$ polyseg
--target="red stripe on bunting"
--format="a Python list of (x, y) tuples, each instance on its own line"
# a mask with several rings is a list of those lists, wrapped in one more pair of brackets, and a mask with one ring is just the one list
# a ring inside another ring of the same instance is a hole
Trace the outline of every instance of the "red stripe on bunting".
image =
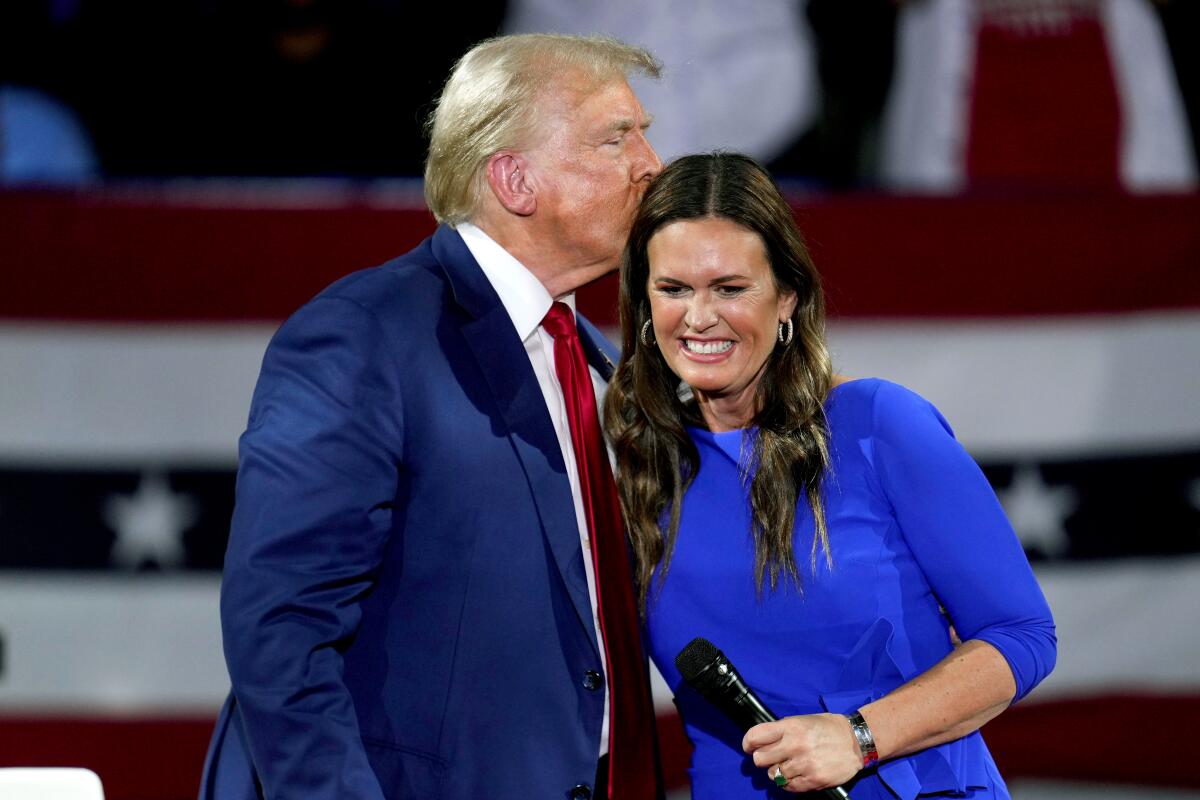
[[(802, 198), (796, 202), (797, 215), (824, 276), (834, 317), (1001, 317), (1200, 307), (1200, 195), (1130, 196), (1116, 192), (912, 198), (858, 195)], [(435, 228), (424, 207), (382, 208), (330, 200), (329, 207), (219, 207), (210, 195), (191, 204), (176, 197), (167, 205), (150, 192), (99, 190), (87, 193), (0, 192), (0, 318), (34, 320), (212, 322), (279, 321), (332, 280), (407, 251)], [(580, 308), (601, 325), (615, 322), (615, 278), (611, 276), (581, 293)]]
[(0, 715), (0, 767), (85, 767), (97, 773), (103, 783), (106, 800), (192, 800), (196, 797), (208, 742), (216, 717), (158, 716), (149, 718), (100, 716), (22, 717)]
[(1195, 767), (1191, 738), (1180, 732), (1200, 729), (1200, 694), (1156, 694), (1131, 692), (1095, 695), (1015, 705), (984, 727), (983, 734), (1005, 778), (1030, 777), (1098, 783), (1115, 783), (1200, 789), (1200, 773)]
[[(1018, 704), (984, 727), (984, 736), (1006, 780), (1041, 779), (1189, 788), (1200, 788), (1200, 775), (1190, 761), (1189, 740), (1179, 732), (1200, 729), (1200, 696), (1181, 694), (1114, 694)], [(0, 715), (0, 766), (71, 766), (91, 768), (101, 776), (108, 800), (193, 800), (214, 721), (213, 717), (57, 717)], [(657, 718), (664, 777), (669, 789), (686, 787), (690, 748), (677, 715), (667, 713)]]

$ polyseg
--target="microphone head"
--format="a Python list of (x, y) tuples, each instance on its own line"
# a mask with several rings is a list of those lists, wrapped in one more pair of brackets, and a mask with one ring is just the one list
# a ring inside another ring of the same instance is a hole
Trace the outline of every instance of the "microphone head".
[(693, 679), (720, 658), (721, 653), (711, 642), (702, 637), (697, 637), (681, 650), (675, 659), (675, 664), (685, 681), (691, 683)]

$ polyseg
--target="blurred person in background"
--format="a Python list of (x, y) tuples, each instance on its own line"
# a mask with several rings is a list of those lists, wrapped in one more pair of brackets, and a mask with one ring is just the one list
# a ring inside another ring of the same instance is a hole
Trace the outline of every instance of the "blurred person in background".
[(1119, 186), (1134, 192), (1195, 190), (1198, 169), (1186, 109), (1159, 16), (1147, 0), (908, 0), (899, 7), (896, 72), (884, 117), (881, 160), (883, 183), (897, 189), (941, 192), (956, 191), (968, 186)]
[(33, 88), (0, 83), (0, 184), (17, 185), (65, 186), (89, 183), (99, 178), (99, 167), (88, 136), (74, 113), (54, 98)]
[[(468, 15), (447, 4), (408, 4), (393, 0), (264, 0), (248, 4), (239, 0), (126, 1), (119, 3), (79, 0), (73, 3), (27, 3), (23, 18), (41, 31), (35, 68), (53, 94), (77, 111), (90, 134), (106, 175), (116, 179), (186, 176), (325, 177), (364, 179), (421, 174), (425, 149), (421, 127), (455, 59), (472, 44), (498, 32), (504, 3), (481, 6)], [(418, 30), (421, 46), (396, 46)], [(2, 14), (14, 14), (0, 8), (0, 36), (4, 35)]]
[(52, 50), (51, 19), (23, 2), (0, 8), (0, 185), (68, 186), (91, 182), (100, 176), (100, 168), (89, 133), (67, 100), (59, 95), (60, 89), (51, 69), (58, 54)]
[(646, 47), (664, 61), (663, 80), (635, 85), (641, 97), (660, 117), (652, 134), (655, 147), (666, 161), (685, 153), (718, 148), (738, 149), (767, 161), (782, 152), (813, 122), (819, 99), (815, 68), (813, 36), (803, 12), (806, 3), (789, 0), (669, 0), (647, 4), (631, 0), (588, 0), (566, 4), (552, 0), (509, 0), (504, 26), (506, 32), (551, 31), (580, 34), (598, 32)]
[[(694, 749), (690, 772), (694, 800), (759, 798), (845, 785), (856, 800), (939, 795), (1004, 799), (1009, 793), (977, 729), (1037, 685), (1054, 667), (1057, 641), (1050, 611), (1018, 541), (985, 477), (932, 404), (901, 386), (876, 378), (851, 379), (833, 372), (825, 341), (823, 289), (788, 205), (764, 170), (744, 155), (687, 156), (671, 164), (651, 186), (635, 219), (621, 273), (620, 303), (623, 355), (608, 392), (604, 418), (616, 453), (618, 483), (637, 562), (636, 574), (651, 655), (670, 686)], [(674, 658), (697, 636), (719, 647), (780, 720), (742, 730), (681, 680)]]
[(355, 273), (329, 287), (285, 322), (268, 348), (240, 449), (237, 497), (222, 586), (222, 631), (233, 690), (217, 723), (204, 772), (203, 798), (423, 798), (546, 798), (652, 800), (660, 795), (652, 705), (619, 509), (595, 408), (613, 364), (602, 336), (573, 310), (575, 289), (615, 269), (639, 199), (661, 164), (644, 135), (650, 121), (627, 83), (628, 74), (656, 74), (660, 66), (647, 51), (608, 39), (534, 35), (489, 39), (469, 51), (452, 71), (431, 120), (425, 197), (442, 226), (416, 249), (378, 268)]

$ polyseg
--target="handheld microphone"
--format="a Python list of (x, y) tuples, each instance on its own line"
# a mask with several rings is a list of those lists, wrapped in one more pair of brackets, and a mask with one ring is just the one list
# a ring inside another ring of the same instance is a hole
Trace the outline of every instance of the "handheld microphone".
[[(778, 717), (759, 699), (745, 682), (726, 656), (709, 641), (701, 637), (696, 637), (676, 657), (675, 664), (686, 683), (690, 686), (744, 731), (758, 724), (777, 721)], [(834, 787), (823, 790), (826, 797), (838, 800), (849, 800), (849, 794), (841, 787)]]

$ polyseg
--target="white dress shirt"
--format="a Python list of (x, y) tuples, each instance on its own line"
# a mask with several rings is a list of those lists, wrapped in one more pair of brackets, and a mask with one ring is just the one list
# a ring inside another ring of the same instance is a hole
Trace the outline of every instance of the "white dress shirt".
[[(590, 542), (577, 466), (562, 388), (555, 370), (553, 337), (540, 326), (555, 300), (540, 281), (522, 264), (479, 228), (469, 223), (459, 223), (456, 229), (499, 297), (523, 345), (537, 379), (558, 439), (570, 486), (583, 553), (583, 559), (594, 626), (600, 651), (602, 670), (607, 674), (603, 644), (599, 634), (600, 624)], [(603, 755), (608, 752), (609, 696), (607, 681), (604, 686), (604, 713), (599, 754)], [(602, 407), (606, 384), (597, 370), (588, 365), (596, 397), (597, 410)], [(556, 299), (575, 311), (574, 293)]]

